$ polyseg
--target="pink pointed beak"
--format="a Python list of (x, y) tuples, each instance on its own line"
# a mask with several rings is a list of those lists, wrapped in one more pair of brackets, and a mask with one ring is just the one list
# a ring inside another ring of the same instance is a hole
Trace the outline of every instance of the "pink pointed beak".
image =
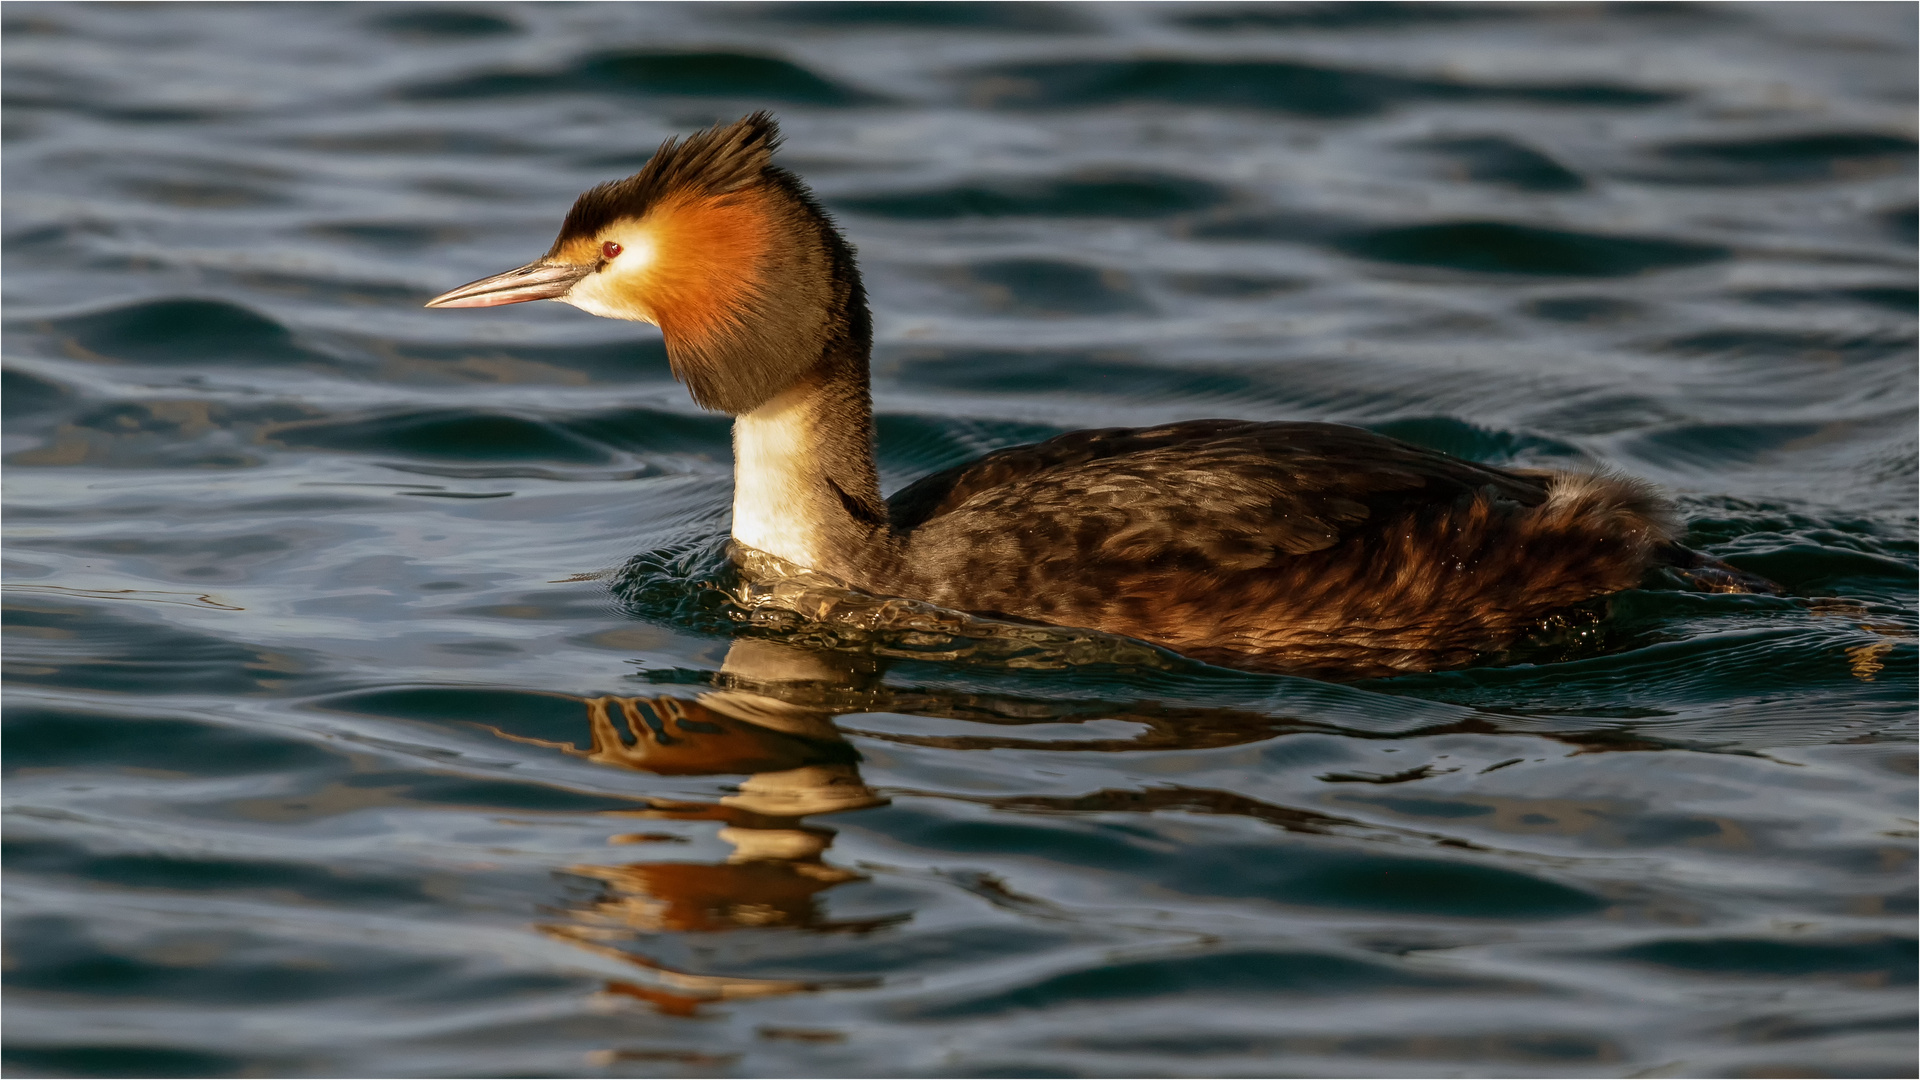
[(430, 308), (473, 308), (497, 306), (535, 300), (561, 298), (581, 279), (593, 271), (595, 267), (542, 261), (469, 283), (435, 297), (423, 306)]

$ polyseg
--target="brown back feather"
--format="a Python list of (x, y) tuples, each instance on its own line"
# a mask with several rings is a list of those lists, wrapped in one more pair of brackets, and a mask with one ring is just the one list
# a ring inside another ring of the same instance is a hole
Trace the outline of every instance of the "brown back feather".
[(916, 483), (890, 500), (891, 518), (906, 540), (899, 588), (957, 608), (1116, 631), (1234, 666), (1344, 677), (1458, 666), (1507, 647), (1556, 609), (1634, 585), (1676, 534), (1669, 507), (1643, 484), (1604, 475), (1516, 472), (1472, 463), (1355, 428), (1328, 424), (1206, 420), (1150, 429), (1081, 431), (1041, 444), (1004, 450)]

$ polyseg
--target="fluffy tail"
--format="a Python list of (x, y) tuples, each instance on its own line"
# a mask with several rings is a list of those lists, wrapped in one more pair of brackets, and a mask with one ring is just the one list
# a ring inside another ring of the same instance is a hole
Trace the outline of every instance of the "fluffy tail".
[(1693, 591), (1778, 595), (1786, 592), (1780, 585), (1756, 574), (1748, 573), (1677, 542), (1685, 530), (1674, 508), (1648, 483), (1609, 472), (1600, 471), (1585, 473), (1530, 473), (1549, 479), (1549, 492), (1542, 516), (1613, 518), (1624, 532), (1642, 534), (1651, 544), (1649, 568), (1665, 570)]

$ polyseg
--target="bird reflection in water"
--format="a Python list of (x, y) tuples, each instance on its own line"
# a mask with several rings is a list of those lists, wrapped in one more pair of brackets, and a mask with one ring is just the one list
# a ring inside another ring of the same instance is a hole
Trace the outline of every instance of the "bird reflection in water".
[[(1148, 702), (1052, 700), (883, 685), (877, 658), (858, 652), (815, 650), (780, 641), (743, 637), (733, 641), (714, 688), (688, 696), (582, 698), (589, 732), (585, 747), (492, 730), (506, 739), (548, 747), (601, 764), (664, 776), (747, 775), (735, 792), (708, 802), (645, 797), (639, 807), (610, 813), (639, 821), (715, 821), (733, 853), (723, 862), (656, 861), (567, 867), (576, 878), (592, 883), (592, 894), (561, 909), (564, 918), (539, 926), (547, 935), (642, 969), (633, 979), (607, 983), (611, 995), (644, 1001), (670, 1015), (693, 1016), (705, 1003), (874, 985), (873, 980), (795, 980), (693, 972), (680, 954), (709, 951), (688, 940), (739, 932), (867, 933), (904, 923), (911, 913), (837, 920), (827, 916), (824, 893), (867, 876), (826, 859), (836, 832), (814, 819), (888, 803), (861, 779), (858, 754), (834, 721), (844, 714), (895, 712), (1013, 727), (1116, 719), (1137, 729), (1119, 738), (1027, 739), (982, 735), (851, 732), (895, 743), (961, 751), (999, 748), (1083, 752), (1204, 749), (1258, 742), (1296, 731), (1390, 740), (1445, 734), (1524, 734), (1575, 745), (1582, 752), (1662, 750), (1671, 746), (1616, 726), (1557, 732), (1476, 713), (1413, 730), (1371, 733), (1254, 709)], [(1374, 838), (1460, 850), (1487, 850), (1481, 844), (1438, 833), (1261, 801), (1238, 793), (1170, 784), (1069, 795), (952, 796), (1018, 813), (1179, 812), (1250, 818), (1292, 833)], [(1434, 770), (1420, 767), (1390, 776), (1327, 774), (1324, 782), (1375, 785), (1416, 781)], [(673, 842), (678, 836), (634, 831), (612, 837), (615, 844)], [(1497, 815), (1499, 798), (1457, 796)]]
[[(907, 920), (907, 914), (837, 921), (826, 916), (820, 894), (866, 876), (825, 860), (836, 832), (807, 818), (886, 804), (859, 776), (857, 751), (839, 735), (831, 710), (794, 703), (772, 694), (822, 684), (843, 692), (875, 677), (870, 660), (844, 654), (817, 653), (770, 641), (744, 638), (733, 643), (722, 669), (723, 679), (742, 688), (717, 689), (691, 697), (602, 697), (585, 699), (590, 748), (505, 736), (558, 748), (600, 764), (671, 776), (749, 774), (736, 793), (708, 802), (647, 799), (645, 808), (614, 812), (640, 820), (716, 821), (733, 854), (723, 863), (659, 861), (568, 867), (569, 873), (597, 884), (593, 898), (565, 909), (566, 919), (539, 927), (548, 935), (647, 969), (643, 980), (609, 982), (608, 993), (643, 1000), (669, 1015), (691, 1016), (706, 1002), (796, 993), (862, 983), (732, 977), (679, 970), (642, 953), (655, 935), (716, 934), (742, 930), (803, 930), (818, 933), (864, 933)], [(613, 838), (614, 843), (640, 843), (678, 838), (630, 832)]]

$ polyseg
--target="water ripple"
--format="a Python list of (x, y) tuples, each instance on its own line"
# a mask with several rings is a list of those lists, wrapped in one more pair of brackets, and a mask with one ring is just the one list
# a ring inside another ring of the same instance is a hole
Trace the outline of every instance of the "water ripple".
[[(7, 1010), (6, 1070), (23, 1075), (1911, 1075), (1916, 582), (1912, 11), (1902, 6), (881, 3), (709, 5), (9, 5), (4, 12)], [(786, 163), (811, 181), (859, 249), (875, 311), (878, 461), (888, 490), (982, 453), (1080, 428), (1213, 416), (1342, 421), (1495, 465), (1623, 469), (1669, 489), (1698, 548), (1783, 584), (1785, 596), (1683, 593), (1659, 580), (1574, 611), (1480, 668), (1343, 685), (1214, 668), (1111, 635), (976, 619), (728, 560), (730, 428), (686, 400), (656, 332), (545, 304), (464, 313), (420, 309), (440, 289), (538, 256), (575, 193), (640, 166), (663, 138), (764, 106), (782, 115)]]

